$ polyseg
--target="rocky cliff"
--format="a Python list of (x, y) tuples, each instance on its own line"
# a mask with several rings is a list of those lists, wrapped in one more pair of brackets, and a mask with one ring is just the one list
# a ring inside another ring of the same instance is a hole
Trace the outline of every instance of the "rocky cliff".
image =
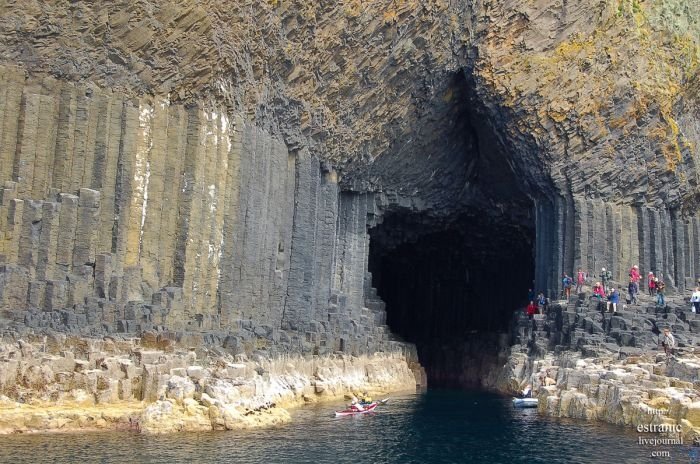
[[(0, 183), (0, 307), (15, 326), (101, 333), (149, 330), (202, 333), (202, 340), (239, 350), (257, 344), (286, 352), (370, 352), (391, 346), (385, 308), (373, 285), (402, 316), (392, 321), (408, 339), (462, 335), (470, 328), (498, 330), (534, 276), (537, 289), (558, 295), (561, 274), (582, 267), (593, 273), (608, 266), (619, 280), (633, 263), (663, 275), (670, 287), (683, 291), (700, 273), (700, 226), (698, 212), (699, 73), (700, 11), (696, 1), (633, 0), (533, 1), (352, 0), (325, 4), (310, 1), (222, 2), (77, 1), (68, 3), (24, 0), (0, 4)], [(399, 269), (423, 272), (425, 262), (438, 269), (406, 289), (431, 298), (426, 302), (397, 295), (406, 282)], [(482, 325), (474, 315), (494, 301), (498, 298), (495, 320)], [(517, 275), (512, 294), (502, 292), (502, 269)], [(422, 315), (448, 322), (420, 335)], [(457, 273), (438, 272), (453, 265)]]

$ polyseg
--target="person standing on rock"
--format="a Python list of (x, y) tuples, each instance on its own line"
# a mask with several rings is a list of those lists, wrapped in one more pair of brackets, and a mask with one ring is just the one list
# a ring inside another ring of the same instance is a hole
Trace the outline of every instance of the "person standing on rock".
[(639, 270), (638, 265), (634, 265), (630, 270), (629, 274), (630, 280), (634, 283), (637, 288), (637, 292), (635, 293), (638, 293), (639, 289), (639, 282), (641, 278)]
[[(612, 288), (610, 293), (608, 297), (607, 311), (609, 312), (616, 313), (616, 308), (619, 301), (619, 295), (618, 291), (614, 288)], [(612, 311), (609, 310), (612, 305)]]
[(547, 299), (542, 291), (538, 295), (537, 299), (539, 314), (542, 314), (546, 311), (547, 307)]
[(649, 272), (647, 277), (648, 287), (648, 291), (650, 296), (654, 296), (655, 292), (655, 277), (653, 273), (654, 272)]
[(633, 304), (636, 305), (638, 304), (637, 297), (638, 289), (638, 285), (639, 284), (635, 283), (631, 278), (628, 286), (629, 300), (629, 304)]
[(537, 313), (538, 309), (537, 305), (533, 302), (535, 301), (530, 301), (530, 302), (526, 309), (526, 315), (527, 313), (529, 319), (532, 320), (535, 314)]
[(612, 279), (612, 275), (610, 271), (607, 271), (604, 267), (603, 269), (602, 267), (600, 276), (603, 286), (604, 289), (607, 293), (609, 281)]
[(696, 287), (695, 290), (692, 295), (690, 300), (692, 305), (692, 312), (695, 313), (700, 313), (700, 287)]
[(580, 267), (577, 272), (576, 283), (576, 292), (577, 294), (582, 292), (583, 286), (585, 283), (586, 278), (586, 274)]
[(564, 295), (567, 301), (570, 299), (571, 289), (571, 288), (573, 284), (573, 279), (570, 277), (565, 273), (564, 272), (562, 280), (564, 291)]
[(665, 284), (662, 280), (655, 279), (655, 289), (657, 297), (657, 306), (664, 307), (665, 307), (665, 299), (664, 294), (665, 288)]
[(671, 356), (675, 347), (675, 339), (671, 333), (669, 328), (664, 328), (660, 343), (664, 350), (665, 354), (667, 358)]

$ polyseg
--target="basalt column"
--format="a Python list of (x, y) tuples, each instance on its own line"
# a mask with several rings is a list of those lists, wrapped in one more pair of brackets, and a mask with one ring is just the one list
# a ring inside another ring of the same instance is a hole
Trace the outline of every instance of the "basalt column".
[(116, 93), (50, 80), (26, 82), (23, 72), (2, 67), (0, 86), (6, 98), (2, 102), (0, 221), (0, 306), (5, 324), (89, 333), (175, 331), (206, 333), (205, 341), (222, 343), (232, 351), (260, 348), (299, 352), (328, 352), (340, 350), (356, 354), (403, 347), (390, 341), (383, 309), (367, 281), (368, 217), (375, 203), (372, 193), (340, 192), (336, 169), (304, 149), (290, 151), (281, 138), (213, 105), (174, 105), (162, 98), (128, 99)]
[(652, 208), (644, 205), (634, 206), (615, 204), (601, 200), (574, 198), (560, 197), (554, 201), (547, 199), (537, 200), (536, 267), (536, 288), (548, 292), (550, 297), (559, 298), (562, 290), (561, 280), (563, 272), (572, 275), (580, 268), (589, 274), (590, 283), (599, 280), (602, 267), (612, 272), (614, 283), (625, 288), (629, 281), (628, 272), (633, 265), (638, 265), (644, 276), (650, 272), (663, 279), (670, 290), (684, 291), (695, 286), (699, 248), (698, 243), (698, 215), (685, 215), (677, 210)]

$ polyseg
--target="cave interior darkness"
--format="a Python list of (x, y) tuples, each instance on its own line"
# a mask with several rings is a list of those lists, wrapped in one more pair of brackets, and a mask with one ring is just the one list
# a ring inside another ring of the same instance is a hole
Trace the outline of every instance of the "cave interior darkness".
[[(532, 231), (521, 230), (517, 237), (503, 231), (498, 222), (482, 220), (477, 216), (462, 214), (449, 223), (422, 234), (425, 217), (395, 214), (386, 218), (382, 224), (371, 230), (369, 268), (379, 295), (386, 304), (387, 323), (394, 334), (404, 340), (416, 344), (420, 361), (426, 369), (429, 385), (439, 387), (478, 387), (478, 379), (465, 377), (465, 365), (473, 362), (488, 363), (481, 355), (493, 358), (498, 347), (493, 344), (495, 334), (507, 332), (515, 310), (525, 305), (533, 277)], [(406, 231), (398, 241), (396, 234), (387, 232)]]
[[(477, 376), (484, 374), (482, 366), (473, 369), (471, 365), (482, 363), (488, 369), (486, 358), (494, 360), (498, 347), (493, 344), (494, 336), (508, 331), (514, 311), (527, 303), (528, 289), (533, 286), (535, 224), (533, 199), (523, 193), (527, 188), (518, 177), (496, 132), (498, 126), (477, 113), (465, 79), (458, 77), (452, 85), (456, 96), (451, 105), (431, 120), (433, 125), (425, 134), (438, 134), (424, 144), (426, 153), (408, 160), (393, 158), (388, 184), (410, 184), (422, 197), (424, 208), (392, 204), (385, 208), (378, 224), (369, 229), (370, 239), (369, 266), (373, 285), (386, 305), (387, 322), (392, 332), (404, 340), (416, 344), (420, 361), (426, 370), (429, 385), (435, 387), (479, 387)], [(443, 120), (443, 129), (436, 129)]]

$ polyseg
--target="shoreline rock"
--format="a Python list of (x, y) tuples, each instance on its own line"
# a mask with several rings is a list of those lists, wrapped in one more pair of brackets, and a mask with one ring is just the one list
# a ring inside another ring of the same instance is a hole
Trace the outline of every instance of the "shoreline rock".
[(198, 359), (194, 351), (140, 350), (135, 342), (107, 353), (100, 341), (80, 340), (96, 349), (80, 360), (71, 350), (47, 353), (45, 345), (24, 341), (0, 343), (0, 359), (3, 365), (0, 377), (0, 434), (89, 430), (129, 430), (147, 433), (218, 430), (272, 426), (291, 421), (288, 409), (312, 402), (329, 401), (365, 391), (375, 394), (415, 389), (418, 370), (410, 352), (380, 353), (356, 357), (343, 354), (304, 357), (300, 355), (269, 358), (258, 353), (251, 356), (222, 354)]
[[(517, 395), (527, 383), (531, 384), (539, 401), (538, 412), (553, 417), (562, 417), (604, 422), (629, 427), (660, 425), (678, 427), (683, 438), (689, 443), (700, 435), (700, 356), (695, 354), (696, 339), (693, 332), (695, 316), (682, 304), (670, 303), (657, 318), (654, 308), (641, 306), (635, 311), (620, 311), (615, 315), (598, 314), (597, 304), (581, 298), (574, 304), (555, 304), (548, 316), (526, 323), (519, 317), (516, 341), (494, 387), (500, 393)], [(667, 360), (665, 355), (649, 343), (652, 338), (651, 325), (661, 327), (667, 323), (672, 326), (680, 346), (676, 354)], [(619, 325), (627, 326), (627, 337), (619, 338)], [(630, 346), (619, 345), (615, 340), (626, 340)], [(653, 324), (634, 324), (640, 320), (653, 321)]]

